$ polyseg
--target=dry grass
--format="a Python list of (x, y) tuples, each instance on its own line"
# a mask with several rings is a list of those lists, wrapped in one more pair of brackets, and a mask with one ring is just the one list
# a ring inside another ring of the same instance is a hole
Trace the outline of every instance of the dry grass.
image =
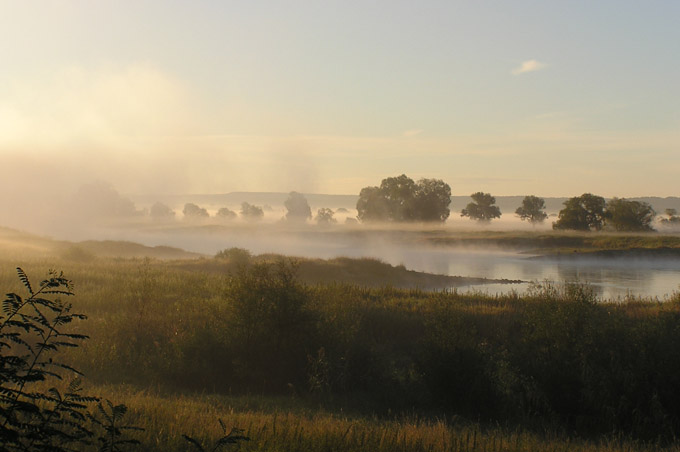
[(662, 446), (632, 441), (618, 437), (610, 437), (595, 441), (579, 440), (564, 434), (556, 433), (539, 434), (529, 431), (464, 422), (454, 419), (438, 419), (357, 417), (311, 409), (302, 402), (284, 398), (235, 397), (210, 395), (162, 395), (148, 391), (136, 391), (129, 388), (109, 386), (92, 389), (114, 400), (124, 400), (130, 409), (129, 421), (146, 429), (137, 438), (141, 440), (143, 450), (165, 452), (186, 451), (188, 445), (181, 435), (187, 434), (206, 444), (211, 444), (222, 435), (217, 419), (222, 419), (228, 427), (242, 428), (252, 441), (242, 443), (238, 449), (244, 451), (320, 451), (355, 452), (361, 451), (384, 452), (467, 451), (530, 452), (561, 451), (589, 452), (678, 451), (680, 447), (676, 444)]

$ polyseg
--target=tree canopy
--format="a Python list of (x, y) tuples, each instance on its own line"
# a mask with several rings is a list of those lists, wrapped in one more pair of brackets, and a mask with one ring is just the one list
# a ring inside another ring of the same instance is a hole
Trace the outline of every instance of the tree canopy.
[(293, 221), (304, 222), (311, 217), (311, 209), (304, 195), (294, 191), (293, 190), (283, 204), (287, 208), (286, 219), (289, 221)]
[(450, 214), (449, 208), (451, 192), (450, 186), (441, 180), (433, 179), (420, 179), (417, 183), (404, 174), (396, 177), (390, 177), (382, 180), (380, 187), (366, 187), (361, 190), (357, 204), (358, 217), (362, 222), (373, 221), (382, 221), (405, 222), (413, 221), (432, 222), (444, 222)]
[(149, 213), (152, 218), (157, 219), (167, 219), (174, 218), (175, 212), (167, 205), (160, 202), (155, 202), (151, 207)]
[(334, 217), (334, 213), (332, 209), (328, 208), (319, 208), (315, 217), (316, 222), (319, 224), (328, 224), (337, 223), (337, 221)]
[(216, 216), (218, 218), (224, 220), (232, 220), (236, 218), (237, 216), (236, 212), (235, 212), (230, 209), (226, 207), (222, 207), (217, 211)]
[(545, 199), (536, 196), (530, 195), (524, 198), (521, 206), (516, 209), (515, 213), (524, 221), (528, 221), (533, 224), (542, 223), (547, 218), (547, 214), (545, 212)]
[(183, 214), (185, 218), (190, 219), (208, 218), (209, 215), (206, 209), (199, 206), (193, 203), (186, 203), (183, 209)]
[(461, 212), (461, 217), (467, 217), (482, 222), (489, 222), (493, 219), (502, 216), (499, 207), (495, 206), (496, 199), (490, 193), (476, 192), (471, 195), (473, 202), (469, 203)]
[(645, 202), (634, 201), (621, 198), (613, 198), (607, 204), (605, 213), (607, 224), (610, 224), (617, 231), (627, 231), (631, 232), (638, 231), (653, 231), (652, 223), (656, 215), (651, 205)]
[(257, 206), (250, 204), (246, 202), (242, 202), (241, 209), (240, 213), (243, 218), (247, 220), (257, 220), (261, 219), (264, 215), (263, 209)]
[(584, 231), (595, 230), (601, 230), (605, 222), (605, 209), (606, 203), (604, 198), (599, 196), (588, 193), (585, 193), (578, 197), (570, 198), (563, 203), (565, 207), (559, 212), (558, 219), (553, 225), (553, 229), (562, 230), (580, 230)]

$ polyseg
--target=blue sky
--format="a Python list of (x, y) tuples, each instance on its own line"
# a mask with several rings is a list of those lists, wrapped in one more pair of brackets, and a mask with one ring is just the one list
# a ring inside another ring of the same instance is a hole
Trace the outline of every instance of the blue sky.
[[(96, 179), (107, 180), (125, 193), (272, 191), (354, 193), (391, 175), (444, 178), (456, 195), (482, 190), (501, 195), (573, 196), (587, 191), (607, 196), (678, 195), (680, 165), (680, 2), (670, 1), (363, 1), (22, 1), (0, 0), (0, 154), (16, 180), (32, 173), (65, 188)], [(46, 162), (58, 158), (58, 168)]]

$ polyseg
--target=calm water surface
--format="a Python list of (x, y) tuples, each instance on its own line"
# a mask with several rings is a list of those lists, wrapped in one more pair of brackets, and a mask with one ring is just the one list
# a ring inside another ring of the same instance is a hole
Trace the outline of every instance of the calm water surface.
[(277, 234), (186, 234), (160, 234), (156, 231), (153, 236), (137, 234), (128, 238), (150, 245), (169, 245), (213, 255), (220, 250), (235, 246), (245, 248), (256, 254), (271, 253), (327, 259), (340, 256), (377, 258), (394, 265), (402, 264), (412, 270), (448, 275), (497, 279), (523, 280), (527, 282), (520, 284), (493, 284), (474, 286), (467, 286), (467, 290), (478, 290), (492, 294), (512, 291), (523, 292), (529, 287), (529, 282), (579, 282), (591, 285), (596, 294), (603, 299), (620, 299), (628, 296), (639, 297), (655, 297), (661, 300), (680, 290), (680, 259), (585, 259), (563, 260), (537, 259), (524, 254), (491, 250), (418, 247), (387, 240), (356, 240), (349, 238), (324, 241), (302, 234), (281, 235)]

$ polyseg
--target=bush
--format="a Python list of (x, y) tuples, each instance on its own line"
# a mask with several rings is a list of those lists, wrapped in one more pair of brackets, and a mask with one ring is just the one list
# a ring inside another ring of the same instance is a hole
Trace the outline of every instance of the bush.
[(310, 295), (306, 287), (296, 280), (296, 263), (285, 260), (280, 260), (274, 263), (255, 263), (249, 269), (243, 268), (230, 282), (228, 296), (231, 309), (232, 339), (236, 357), (234, 362), (238, 380), (245, 385), (268, 390), (280, 390), (290, 385), (305, 387), (307, 355), (317, 350), (310, 340), (314, 335), (314, 323), (310, 303)]
[(242, 248), (234, 247), (219, 251), (215, 256), (216, 259), (223, 259), (227, 260), (232, 264), (238, 267), (245, 266), (249, 264), (252, 258), (252, 255), (250, 251)]

